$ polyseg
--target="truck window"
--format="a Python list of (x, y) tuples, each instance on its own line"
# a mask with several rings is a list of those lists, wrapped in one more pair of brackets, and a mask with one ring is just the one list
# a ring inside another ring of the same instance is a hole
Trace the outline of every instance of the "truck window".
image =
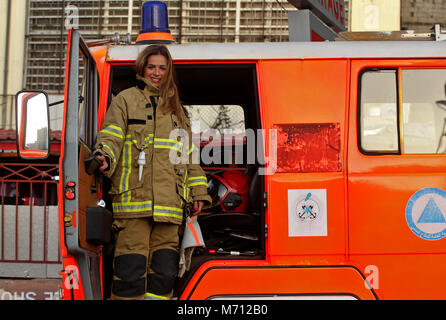
[(397, 109), (396, 70), (380, 70), (376, 71), (367, 71), (362, 74), (360, 94), (360, 145), (362, 150), (366, 152), (381, 152), (385, 153), (394, 152), (398, 152), (397, 112)]
[(85, 125), (87, 114), (85, 111), (86, 107), (85, 99), (87, 87), (87, 78), (86, 59), (84, 55), (80, 54), (79, 69), (79, 121), (78, 125), (79, 139), (86, 143), (87, 134), (86, 133), (86, 125)]
[[(186, 109), (188, 110), (192, 125), (193, 134), (199, 134), (217, 131), (218, 133), (223, 134), (226, 132), (237, 134), (243, 134), (245, 131), (245, 124), (243, 108), (239, 105), (185, 105)], [(200, 125), (198, 126), (193, 126), (194, 121)]]
[(208, 146), (210, 152), (202, 154), (201, 159), (202, 166), (237, 167), (245, 163), (246, 155), (245, 117), (243, 107), (239, 105), (185, 105), (190, 117), (194, 144), (202, 148)]
[(446, 70), (442, 69), (411, 69), (402, 71), (403, 122), (404, 153), (408, 154), (433, 153), (446, 153), (446, 143), (445, 139), (446, 129)]
[(79, 121), (78, 125), (79, 139), (91, 149), (94, 145), (95, 137), (95, 127), (96, 119), (94, 105), (96, 105), (98, 101), (97, 92), (93, 89), (99, 80), (96, 71), (92, 67), (92, 63), (83, 52), (81, 47), (79, 62)]
[[(360, 81), (359, 132), (359, 147), (365, 153), (383, 154), (388, 153), (411, 154), (429, 154), (446, 153), (446, 69), (396, 69), (394, 70), (368, 70), (362, 73)], [(398, 87), (402, 92), (402, 100), (398, 100)], [(400, 78), (401, 83), (397, 83)]]

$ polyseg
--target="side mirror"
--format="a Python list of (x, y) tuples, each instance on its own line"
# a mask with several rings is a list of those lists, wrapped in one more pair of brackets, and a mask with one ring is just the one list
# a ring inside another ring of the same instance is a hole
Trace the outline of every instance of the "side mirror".
[(49, 129), (49, 113), (48, 98), (45, 92), (39, 91), (21, 91), (16, 94), (16, 126), (17, 148), (20, 157), (26, 159), (43, 159), (48, 157), (50, 148)]

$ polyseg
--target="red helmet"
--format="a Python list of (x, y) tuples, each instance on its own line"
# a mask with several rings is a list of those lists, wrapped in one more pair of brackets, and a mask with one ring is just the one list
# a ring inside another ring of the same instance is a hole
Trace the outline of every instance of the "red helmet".
[(248, 210), (249, 176), (241, 171), (235, 170), (225, 170), (212, 175), (209, 180), (209, 193), (212, 199), (212, 204), (207, 211), (216, 212), (247, 212)]

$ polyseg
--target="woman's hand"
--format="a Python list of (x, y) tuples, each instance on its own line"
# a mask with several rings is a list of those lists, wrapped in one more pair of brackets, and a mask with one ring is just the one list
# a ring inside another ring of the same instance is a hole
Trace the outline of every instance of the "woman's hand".
[(198, 200), (199, 201), (194, 201), (193, 204), (192, 213), (191, 211), (192, 216), (194, 216), (200, 213), (204, 205), (204, 201)]
[(105, 156), (101, 155), (97, 155), (96, 158), (100, 163), (101, 161), (101, 166), (99, 168), (100, 171), (103, 172), (108, 169), (108, 164), (106, 160)]

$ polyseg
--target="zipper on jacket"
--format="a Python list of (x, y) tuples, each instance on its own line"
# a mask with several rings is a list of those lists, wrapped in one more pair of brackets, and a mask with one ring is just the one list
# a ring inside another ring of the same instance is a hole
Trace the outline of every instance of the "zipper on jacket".
[(156, 114), (157, 104), (156, 100), (154, 96), (150, 96), (150, 100), (153, 107), (153, 113), (154, 129), (154, 133), (156, 129)]

